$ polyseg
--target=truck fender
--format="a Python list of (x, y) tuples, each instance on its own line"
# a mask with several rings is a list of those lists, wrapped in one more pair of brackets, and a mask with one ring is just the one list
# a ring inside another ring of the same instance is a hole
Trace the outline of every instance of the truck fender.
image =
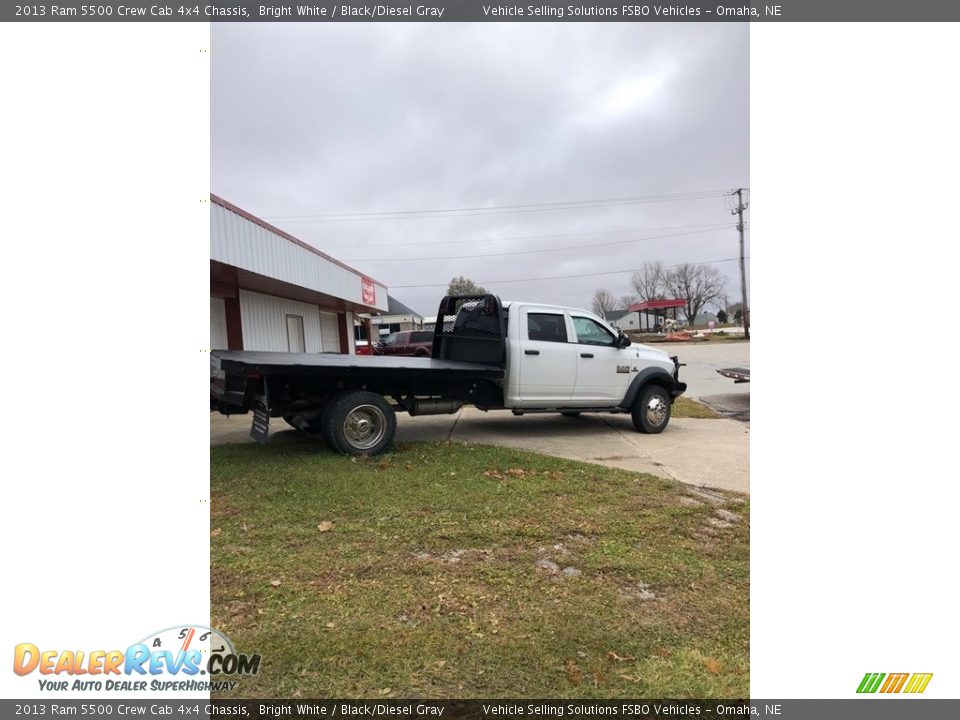
[(685, 384), (677, 382), (671, 374), (661, 368), (651, 367), (640, 371), (633, 379), (625, 395), (620, 407), (624, 409), (630, 409), (644, 386), (651, 383), (664, 386), (670, 393), (674, 398), (686, 389)]

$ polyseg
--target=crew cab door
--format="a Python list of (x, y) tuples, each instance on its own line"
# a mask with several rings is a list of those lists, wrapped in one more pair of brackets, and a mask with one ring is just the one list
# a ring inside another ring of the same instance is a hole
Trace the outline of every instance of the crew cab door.
[(632, 370), (636, 363), (636, 353), (616, 347), (616, 336), (605, 326), (588, 316), (571, 313), (573, 327), (577, 366), (577, 375), (571, 404), (582, 406), (616, 406), (622, 401), (632, 377)]
[(525, 406), (532, 407), (564, 406), (569, 404), (573, 391), (577, 369), (575, 347), (569, 340), (566, 313), (555, 308), (537, 308), (532, 306), (522, 308), (520, 313), (519, 344), (519, 396)]

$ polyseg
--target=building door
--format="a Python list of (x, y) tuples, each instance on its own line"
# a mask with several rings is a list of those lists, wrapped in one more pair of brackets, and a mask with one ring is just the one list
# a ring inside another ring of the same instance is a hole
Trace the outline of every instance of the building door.
[(327, 353), (337, 353), (345, 350), (340, 345), (339, 328), (337, 315), (333, 313), (319, 312), (321, 343), (321, 351)]
[(228, 349), (228, 340), (225, 305), (224, 298), (210, 297), (210, 350), (222, 349)]
[(303, 317), (298, 315), (294, 315), (286, 314), (286, 320), (287, 330), (288, 352), (305, 353), (305, 338)]

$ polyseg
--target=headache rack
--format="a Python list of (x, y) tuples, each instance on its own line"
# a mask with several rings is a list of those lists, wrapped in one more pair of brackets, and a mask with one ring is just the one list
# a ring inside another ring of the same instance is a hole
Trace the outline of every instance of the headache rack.
[(498, 297), (490, 294), (476, 295), (446, 296), (441, 302), (437, 315), (432, 353), (434, 359), (468, 362), (485, 365), (504, 366), (506, 361), (506, 342), (507, 320), (505, 312)]

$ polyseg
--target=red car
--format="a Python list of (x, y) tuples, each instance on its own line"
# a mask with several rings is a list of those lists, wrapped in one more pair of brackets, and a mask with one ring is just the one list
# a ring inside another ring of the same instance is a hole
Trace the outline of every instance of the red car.
[(374, 355), (386, 355), (409, 356), (428, 357), (432, 355), (432, 351), (434, 335), (433, 331), (402, 331), (391, 334), (374, 346)]

